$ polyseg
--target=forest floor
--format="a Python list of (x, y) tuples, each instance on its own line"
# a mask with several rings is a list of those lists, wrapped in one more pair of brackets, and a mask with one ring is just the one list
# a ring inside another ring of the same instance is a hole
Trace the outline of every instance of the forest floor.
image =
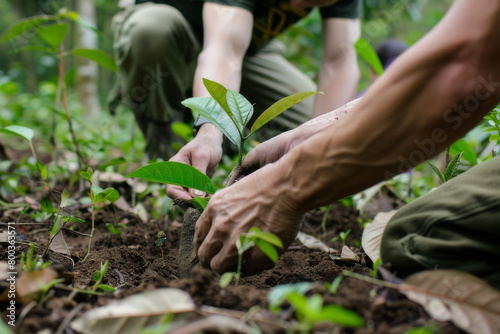
[[(330, 208), (326, 222), (326, 235), (322, 229), (323, 211), (319, 209), (308, 213), (304, 218), (301, 231), (319, 239), (330, 247), (337, 249), (341, 248), (340, 232), (350, 231), (345, 244), (361, 257), (360, 263), (347, 264), (332, 258), (324, 251), (309, 249), (296, 240), (281, 256), (274, 267), (258, 275), (243, 276), (238, 286), (231, 285), (221, 288), (218, 282), (218, 276), (209, 270), (197, 267), (192, 272), (192, 278), (180, 278), (178, 258), (182, 221), (181, 214), (174, 220), (162, 218), (154, 219), (149, 215), (147, 222), (141, 221), (137, 216), (119, 209), (115, 212), (111, 207), (101, 209), (95, 213), (95, 234), (93, 238), (89, 257), (84, 261), (88, 245), (88, 237), (67, 230), (63, 231), (65, 240), (71, 253), (70, 257), (49, 250), (43, 260), (53, 262), (52, 268), (67, 281), (52, 288), (44, 305), (26, 300), (17, 300), (17, 322), (13, 331), (20, 334), (35, 333), (75, 333), (70, 328), (71, 321), (88, 311), (126, 297), (150, 290), (166, 287), (181, 289), (189, 294), (197, 309), (191, 320), (207, 318), (210, 312), (240, 319), (253, 319), (247, 322), (258, 326), (263, 333), (284, 333), (292, 327), (295, 317), (290, 305), (285, 305), (277, 316), (266, 310), (269, 306), (268, 297), (269, 290), (280, 284), (307, 282), (314, 282), (314, 286), (307, 296), (317, 293), (322, 296), (324, 304), (335, 304), (356, 312), (364, 319), (365, 327), (354, 329), (345, 328), (331, 324), (316, 325), (312, 331), (319, 333), (405, 333), (413, 328), (425, 327), (435, 333), (463, 333), (450, 323), (436, 322), (429, 317), (423, 308), (399, 293), (356, 278), (344, 276), (335, 294), (324, 289), (324, 283), (332, 283), (344, 270), (367, 275), (372, 269), (372, 263), (355, 243), (361, 239), (362, 229), (357, 210), (336, 203)], [(35, 253), (40, 255), (47, 242), (51, 226), (35, 224), (30, 215), (24, 214), (16, 225), (18, 234), (17, 264), (21, 253), (28, 250), (28, 241), (39, 245)], [(92, 286), (92, 275), (106, 260), (110, 262), (102, 283), (115, 287), (117, 291), (97, 296), (79, 293), (75, 294), (58, 287), (62, 285), (81, 288)], [(73, 208), (74, 216), (86, 220), (86, 224), (72, 223), (65, 227), (81, 233), (90, 233), (91, 212), (78, 202)], [(205, 323), (203, 333), (240, 332), (233, 328), (229, 331), (221, 321)], [(19, 209), (0, 210), (0, 222), (18, 222)], [(126, 225), (120, 235), (111, 234), (106, 227), (106, 223), (114, 223), (116, 219)], [(163, 246), (164, 262), (160, 248), (154, 243), (160, 230), (166, 233), (166, 241)], [(7, 261), (7, 243), (0, 243), (0, 261)], [(0, 309), (5, 310), (8, 302), (4, 297), (0, 303)], [(248, 315), (257, 309), (259, 314), (258, 318)], [(3, 321), (8, 321), (2, 311)]]

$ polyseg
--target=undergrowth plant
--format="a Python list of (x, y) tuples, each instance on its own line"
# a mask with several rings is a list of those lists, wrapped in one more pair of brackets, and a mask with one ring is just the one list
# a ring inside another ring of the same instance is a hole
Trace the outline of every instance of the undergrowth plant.
[(161, 247), (165, 244), (166, 240), (166, 233), (165, 235), (164, 231), (159, 231), (157, 234), (157, 238), (155, 241), (155, 245), (160, 248), (162, 256), (162, 260), (163, 266), (165, 266), (165, 262), (163, 248)]
[(52, 263), (51, 261), (45, 262), (38, 256), (34, 256), (35, 244), (31, 243), (29, 249), (27, 253), (22, 252), (20, 258), (19, 263), (19, 267), (22, 271), (27, 272), (32, 272), (40, 270), (49, 267)]
[(275, 235), (271, 233), (261, 231), (258, 227), (254, 226), (246, 233), (242, 233), (237, 240), (236, 245), (238, 252), (238, 261), (236, 273), (232, 272), (227, 272), (222, 275), (219, 282), (220, 286), (223, 287), (228, 286), (234, 276), (235, 279), (235, 284), (238, 285), (241, 274), (243, 259), (243, 254), (252, 247), (256, 246), (275, 263), (278, 259), (278, 252), (275, 247), (283, 248), (282, 241)]
[(92, 279), (95, 283), (94, 284), (91, 288), (92, 291), (97, 291), (95, 290), (100, 289), (106, 292), (114, 292), (115, 290), (112, 286), (106, 285), (101, 283), (106, 273), (108, 266), (108, 261), (107, 259), (103, 265), (101, 262), (101, 266), (100, 270), (96, 271), (92, 274)]
[(444, 173), (441, 172), (437, 166), (432, 163), (428, 161), (427, 162), (427, 163), (441, 180), (444, 183), (450, 180), (454, 175), (458, 167), (462, 153), (462, 152), (453, 157), (447, 165)]
[[(113, 71), (116, 71), (116, 66), (112, 57), (100, 50), (90, 49), (76, 49), (65, 51), (63, 42), (68, 32), (70, 22), (74, 22), (85, 28), (90, 29), (99, 34), (99, 31), (87, 24), (80, 18), (78, 13), (63, 8), (57, 14), (51, 15), (39, 15), (21, 19), (8, 30), (0, 37), (1, 42), (11, 42), (18, 52), (25, 51), (36, 51), (48, 53), (57, 59), (58, 65), (58, 92), (53, 110), (55, 114), (59, 114), (66, 118), (77, 158), (79, 169), (83, 170), (84, 161), (73, 126), (71, 115), (68, 104), (67, 79), (64, 67), (64, 60), (67, 56), (74, 55), (81, 56)], [(60, 105), (62, 101), (64, 113), (60, 111)], [(28, 38), (26, 32), (35, 31), (35, 34), (29, 34)], [(29, 40), (33, 44), (25, 45), (26, 40)], [(23, 42), (20, 48), (19, 40)], [(36, 39), (32, 37), (36, 35)]]
[(98, 203), (105, 203), (109, 200), (114, 206), (114, 203), (120, 196), (117, 190), (111, 187), (103, 189), (98, 186), (93, 184), (93, 170), (89, 167), (86, 172), (80, 172), (81, 177), (90, 182), (90, 188), (91, 214), (91, 222), (92, 226), (91, 229), (91, 233), (87, 236), (89, 237), (88, 250), (86, 255), (83, 261), (85, 261), (90, 254), (91, 250), (91, 242), (95, 229), (95, 215), (96, 207)]

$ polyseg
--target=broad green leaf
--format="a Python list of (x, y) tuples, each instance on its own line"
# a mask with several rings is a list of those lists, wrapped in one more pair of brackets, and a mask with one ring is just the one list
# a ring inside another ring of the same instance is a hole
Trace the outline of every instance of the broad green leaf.
[(256, 241), (255, 239), (255, 244), (260, 248), (262, 252), (268, 256), (275, 264), (278, 259), (278, 253), (273, 245), (261, 239), (257, 239)]
[(324, 94), (321, 92), (312, 91), (303, 92), (294, 94), (290, 96), (284, 98), (276, 102), (267, 109), (260, 115), (252, 126), (251, 133), (255, 132), (270, 121), (294, 105), (307, 98), (313, 95), (318, 94)]
[(76, 49), (72, 51), (73, 54), (81, 56), (95, 62), (101, 66), (107, 68), (114, 72), (118, 71), (116, 65), (112, 57), (106, 53), (100, 50), (92, 49)]
[(477, 158), (476, 154), (473, 149), (465, 140), (461, 139), (459, 139), (459, 140), (452, 144), (450, 148), (450, 152), (454, 154), (458, 154), (458, 153), (462, 152), (462, 158), (470, 163), (472, 166), (477, 164)]
[(364, 327), (364, 320), (360, 315), (355, 312), (336, 305), (325, 305), (317, 315), (315, 318), (317, 322), (332, 322), (339, 325), (344, 327), (355, 328)]
[(455, 172), (458, 167), (460, 161), (461, 155), (462, 157), (462, 152), (460, 152), (460, 153), (454, 156), (449, 163), (445, 171), (444, 176), (444, 177), (446, 181), (450, 180), (453, 176)]
[(206, 89), (212, 97), (222, 108), (228, 114), (231, 119), (233, 116), (232, 112), (228, 105), (227, 100), (227, 89), (222, 85), (214, 81), (208, 80), (210, 79), (203, 78), (202, 80)]
[(205, 198), (195, 197), (191, 200), (191, 202), (200, 213), (202, 213), (208, 205), (209, 199)]
[(103, 284), (99, 284), (101, 285), (98, 285), (98, 289), (99, 288), (106, 292), (114, 292), (115, 290), (115, 288), (111, 286)]
[(432, 163), (428, 161), (427, 160), (427, 164), (432, 168), (435, 173), (440, 179), (443, 183), (447, 181), (446, 180), (443, 173), (441, 172), (437, 166)]
[(99, 186), (95, 185), (92, 185), (91, 188), (92, 194), (94, 198), (94, 201), (97, 202), (95, 197), (100, 194), (105, 190)]
[(358, 55), (368, 63), (373, 69), (378, 76), (382, 75), (384, 71), (382, 64), (378, 56), (375, 51), (370, 45), (367, 41), (361, 38), (355, 43), (355, 49)]
[(0, 132), (11, 134), (18, 136), (30, 142), (34, 136), (34, 132), (32, 129), (22, 126), (15, 125), (11, 125), (4, 128), (0, 128)]
[(80, 176), (92, 183), (93, 171), (90, 167), (86, 170), (88, 171), (82, 171), (80, 172)]
[(171, 184), (204, 191), (211, 194), (215, 193), (215, 187), (211, 180), (204, 174), (193, 167), (186, 164), (175, 162), (158, 162), (140, 168), (128, 174), (126, 177), (135, 177), (150, 181), (161, 183)]
[(283, 245), (281, 239), (277, 236), (271, 233), (267, 232), (263, 232), (259, 230), (255, 234), (256, 237), (265, 241), (273, 245), (278, 247), (283, 248)]
[(14, 24), (11, 28), (4, 33), (1, 38), (0, 41), (4, 42), (21, 35), (26, 32), (41, 25), (43, 23), (54, 20), (56, 16), (44, 15), (35, 16), (30, 18), (20, 20)]
[(231, 272), (226, 272), (220, 277), (219, 282), (219, 286), (222, 288), (226, 287), (230, 284), (232, 280), (235, 275), (235, 273)]
[(60, 24), (54, 24), (46, 26), (38, 27), (36, 31), (39, 36), (47, 43), (55, 49), (58, 48), (63, 41), (66, 34), (68, 30), (68, 25), (64, 23)]
[(64, 188), (61, 194), (61, 198), (60, 207), (65, 207), (69, 198), (70, 198), (71, 194), (65, 189)]
[(229, 116), (213, 98), (209, 97), (194, 97), (182, 101), (182, 104), (187, 107), (198, 113), (208, 120), (222, 131), (230, 141), (236, 145), (241, 151), (241, 136), (239, 130)]
[(250, 120), (253, 114), (254, 109), (252, 104), (241, 94), (231, 90), (227, 90), (227, 101), (228, 105), (232, 112), (237, 122), (240, 126), (240, 130), (241, 134), (244, 134), (244, 130), (246, 126)]
[(307, 306), (308, 312), (309, 314), (313, 313), (315, 314), (320, 312), (323, 304), (323, 300), (321, 296), (319, 294), (315, 294), (307, 299)]

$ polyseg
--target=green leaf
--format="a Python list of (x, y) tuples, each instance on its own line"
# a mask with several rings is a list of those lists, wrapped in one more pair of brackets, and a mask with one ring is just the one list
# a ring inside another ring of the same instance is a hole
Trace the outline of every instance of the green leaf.
[(219, 285), (221, 288), (225, 288), (226, 287), (230, 284), (232, 280), (235, 275), (235, 273), (231, 272), (226, 272), (220, 277), (219, 281)]
[(458, 167), (460, 161), (461, 155), (462, 157), (462, 152), (453, 157), (449, 163), (445, 171), (444, 176), (444, 177), (446, 181), (450, 180), (453, 176), (455, 172)]
[(100, 270), (102, 277), (104, 276), (107, 270), (109, 261), (107, 259), (104, 264), (104, 265), (101, 266), (101, 270)]
[(106, 53), (100, 50), (90, 49), (74, 49), (72, 52), (73, 54), (81, 56), (95, 62), (101, 66), (107, 68), (113, 72), (117, 72), (117, 68), (115, 63), (112, 57)]
[(45, 165), (38, 160), (36, 162), (37, 169), (40, 171), (41, 176), (43, 180), (46, 180), (47, 176), (47, 169)]
[(3, 128), (0, 128), (0, 132), (11, 134), (18, 136), (28, 141), (30, 143), (34, 136), (34, 132), (32, 129), (22, 126), (15, 125), (11, 125)]
[(240, 235), (236, 243), (236, 245), (238, 250), (238, 254), (241, 255), (246, 251), (252, 247), (256, 245), (255, 244), (254, 240), (251, 239), (244, 235)]
[(231, 119), (233, 116), (232, 112), (228, 105), (227, 100), (227, 89), (222, 85), (214, 81), (205, 78), (201, 78), (205, 87), (214, 100), (217, 102), (228, 115)]
[(57, 232), (59, 228), (59, 219), (56, 219), (53, 226), (51, 231), (50, 234), (50, 238), (52, 238)]
[(210, 199), (206, 198), (195, 197), (190, 201), (201, 214), (205, 209), (208, 204), (209, 200)]
[(106, 292), (114, 292), (115, 290), (115, 288), (111, 286), (103, 284), (99, 284), (101, 285), (98, 285), (98, 289), (99, 288)]
[(477, 164), (477, 157), (475, 152), (471, 146), (463, 139), (459, 139), (459, 140), (452, 144), (450, 148), (450, 152), (454, 154), (457, 154), (461, 152), (463, 153), (462, 158), (467, 161), (473, 166)]
[(278, 253), (273, 245), (261, 239), (256, 239), (255, 242), (258, 248), (259, 247), (275, 264), (278, 259)]
[(303, 92), (294, 94), (290, 96), (284, 98), (276, 102), (267, 109), (260, 115), (252, 126), (251, 133), (255, 132), (267, 123), (294, 105), (307, 98), (313, 95), (318, 94), (324, 94), (321, 92), (312, 91)]
[(92, 275), (92, 280), (97, 282), (98, 281), (102, 278), (101, 272), (99, 271), (95, 271)]
[(43, 23), (54, 20), (56, 16), (42, 15), (38, 15), (40, 16), (35, 16), (17, 21), (13, 26), (2, 35), (0, 41), (4, 42), (21, 35), (27, 31), (28, 31), (39, 26)]
[(71, 195), (66, 189), (63, 189), (62, 193), (61, 194), (61, 198), (60, 207), (65, 207)]
[[(94, 201), (95, 203), (102, 202), (111, 201), (109, 202), (114, 203), (120, 196), (119, 192), (115, 189), (111, 187), (105, 188), (107, 189), (102, 190), (103, 189), (96, 186), (94, 186), (92, 186), (93, 191), (94, 191), (94, 197), (95, 195)], [(101, 189), (101, 191), (100, 190), (99, 192), (97, 188)], [(95, 192), (94, 189), (94, 187), (95, 187)]]
[(72, 217), (72, 216), (68, 218), (67, 222), (85, 223), (86, 223), (86, 221), (82, 219), (74, 217)]
[(283, 248), (283, 245), (281, 239), (277, 236), (271, 233), (267, 232), (263, 232), (259, 230), (260, 231), (256, 231), (255, 235), (256, 237), (265, 241), (273, 245), (278, 247)]
[(336, 305), (325, 305), (321, 310), (316, 316), (314, 321), (323, 322), (332, 322), (339, 325), (344, 327), (355, 328), (363, 327), (364, 323), (363, 319), (360, 315), (355, 312)]
[(53, 213), (53, 207), (51, 202), (49, 198), (50, 197), (46, 197), (40, 202), (41, 206), (41, 210), (44, 212), (49, 213), (47, 214)]
[(196, 112), (208, 120), (223, 132), (230, 141), (237, 146), (240, 151), (241, 149), (241, 135), (239, 130), (231, 119), (230, 117), (214, 99), (210, 97), (196, 97), (192, 98), (188, 98), (180, 103)]
[(432, 163), (428, 161), (427, 162), (427, 163), (433, 170), (443, 183), (446, 182), (444, 175), (439, 169), (437, 166)]
[(232, 112), (237, 122), (240, 126), (240, 130), (241, 134), (244, 134), (244, 130), (246, 126), (250, 120), (253, 114), (254, 109), (252, 104), (241, 94), (237, 92), (231, 90), (227, 90), (227, 101), (228, 105)]
[(54, 24), (37, 28), (37, 34), (47, 43), (55, 49), (58, 48), (63, 41), (66, 34), (68, 30), (68, 25), (64, 23), (59, 24)]
[(383, 67), (381, 62), (378, 56), (375, 51), (370, 45), (367, 41), (361, 38), (355, 43), (355, 49), (358, 55), (368, 63), (373, 69), (378, 76), (382, 75), (383, 71)]
[(140, 168), (126, 175), (126, 177), (135, 177), (150, 181), (161, 183), (171, 184), (204, 191), (211, 194), (215, 193), (215, 187), (211, 180), (204, 174), (193, 167), (186, 164), (175, 162), (158, 162)]
[(92, 178), (93, 174), (91, 170), (86, 170), (88, 171), (84, 171), (80, 172), (80, 176), (85, 179), (89, 181), (90, 182), (92, 182)]
[(316, 314), (320, 312), (322, 308), (323, 303), (323, 299), (319, 294), (315, 294), (307, 299), (307, 309), (309, 314)]
[(113, 166), (127, 162), (127, 161), (125, 158), (121, 157), (119, 158), (114, 158), (107, 162), (108, 163), (102, 164), (100, 165), (98, 169), (101, 171), (102, 171), (106, 170), (107, 167), (112, 166)]
[(109, 232), (113, 233), (111, 234), (119, 235), (121, 234), (121, 230), (120, 229), (115, 227), (112, 223), (108, 223), (107, 225), (106, 223), (106, 226)]
[(68, 19), (77, 23), (83, 27), (92, 31), (98, 35), (100, 37), (102, 37), (102, 33), (96, 27), (89, 23), (81, 19), (78, 13), (73, 11), (69, 11), (71, 12), (65, 12), (61, 14), (61, 18), (68, 18)]

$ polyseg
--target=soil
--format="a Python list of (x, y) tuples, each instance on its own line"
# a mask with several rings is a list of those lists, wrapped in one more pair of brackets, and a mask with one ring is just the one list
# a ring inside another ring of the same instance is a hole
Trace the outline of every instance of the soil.
[[(331, 282), (345, 270), (367, 275), (371, 269), (371, 262), (358, 247), (362, 231), (358, 211), (334, 203), (330, 209), (326, 223), (327, 234), (323, 236), (322, 227), (323, 211), (316, 210), (305, 215), (302, 227), (303, 232), (321, 239), (330, 247), (341, 249), (341, 240), (330, 241), (341, 232), (351, 230), (345, 243), (362, 258), (360, 263), (345, 264), (338, 260), (334, 260), (325, 252), (307, 249), (297, 241), (280, 257), (275, 267), (258, 275), (244, 276), (238, 286), (231, 285), (225, 288), (219, 287), (217, 275), (207, 269), (195, 267), (191, 273), (191, 278), (182, 278), (178, 263), (182, 216), (153, 219), (143, 223), (134, 215), (118, 210), (116, 214), (112, 208), (103, 208), (96, 213), (95, 219), (96, 231), (91, 243), (91, 255), (83, 262), (87, 249), (88, 238), (65, 230), (64, 236), (71, 253), (70, 257), (48, 251), (44, 259), (53, 261), (53, 266), (57, 271), (73, 274), (65, 284), (77, 287), (87, 287), (92, 285), (91, 276), (107, 259), (110, 265), (102, 283), (115, 287), (117, 292), (96, 296), (81, 294), (72, 295), (67, 291), (56, 289), (43, 306), (33, 303), (18, 304), (15, 333), (56, 333), (73, 333), (68, 327), (68, 317), (74, 318), (88, 310), (143, 291), (163, 287), (179, 288), (189, 293), (197, 306), (207, 305), (230, 310), (246, 312), (256, 305), (266, 308), (268, 304), (267, 295), (270, 289), (278, 284), (305, 282), (315, 282), (315, 286), (310, 293), (321, 293), (326, 304), (336, 304), (359, 313), (365, 319), (365, 327), (360, 329), (349, 329), (326, 325), (316, 327), (314, 331), (325, 333), (403, 333), (415, 327), (425, 326), (435, 329), (436, 333), (463, 333), (450, 323), (443, 323), (432, 320), (421, 307), (398, 293), (355, 278), (344, 277), (336, 294), (327, 293), (322, 287), (324, 282)], [(29, 213), (22, 216), (17, 227), (19, 239), (17, 255), (27, 251), (27, 244), (24, 240), (34, 242), (38, 245), (46, 245), (50, 227), (43, 225), (29, 225), (34, 222)], [(119, 236), (107, 231), (106, 224), (113, 223), (116, 217), (126, 225)], [(3, 210), (0, 214), (1, 223), (17, 221), (19, 213), (12, 210)], [(74, 207), (73, 215), (91, 222), (91, 213), (79, 204)], [(154, 244), (160, 229), (166, 233), (166, 241), (163, 246), (164, 262), (160, 248)], [(90, 223), (83, 224), (71, 223), (74, 230), (83, 233), (90, 233)], [(7, 244), (3, 242), (0, 246), (0, 261), (7, 261)], [(281, 315), (285, 321), (294, 318), (288, 307), (288, 314)], [(284, 332), (284, 330), (262, 328), (262, 332)], [(7, 305), (4, 301), (0, 306), (3, 311)], [(36, 254), (43, 253), (40, 246)], [(5, 312), (1, 313), (5, 322)], [(216, 329), (210, 332), (221, 332)]]

